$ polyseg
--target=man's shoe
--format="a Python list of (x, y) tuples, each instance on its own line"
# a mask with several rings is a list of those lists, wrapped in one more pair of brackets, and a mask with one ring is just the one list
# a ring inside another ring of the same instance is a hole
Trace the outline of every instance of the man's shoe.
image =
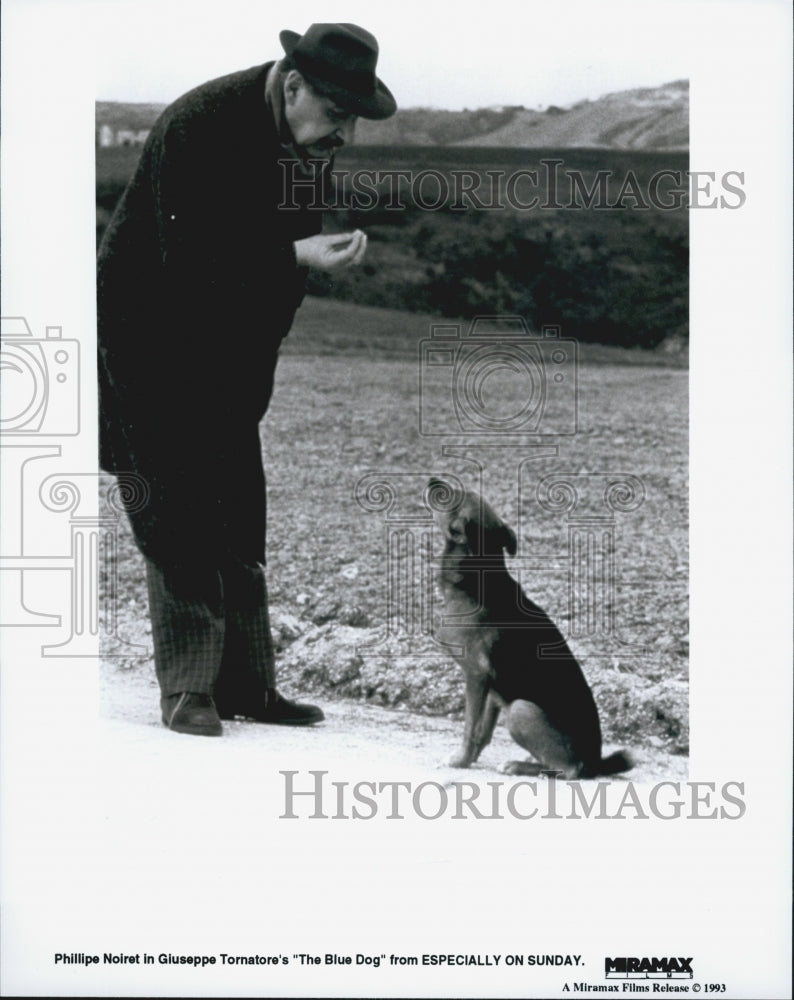
[(183, 692), (161, 698), (162, 722), (175, 732), (193, 735), (216, 736), (222, 735), (222, 724), (212, 697), (206, 694)]
[(239, 709), (233, 710), (227, 705), (219, 705), (219, 713), (222, 718), (231, 719), (238, 715), (262, 723), (297, 726), (304, 725), (309, 725), (323, 721), (325, 717), (323, 711), (317, 706), (293, 702), (288, 700), (282, 696), (274, 689), (269, 689), (264, 700), (264, 707), (243, 710)]

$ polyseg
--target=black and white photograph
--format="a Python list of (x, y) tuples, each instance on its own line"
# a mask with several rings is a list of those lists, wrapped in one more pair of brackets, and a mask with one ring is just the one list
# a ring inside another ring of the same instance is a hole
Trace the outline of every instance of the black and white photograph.
[(281, 10), (257, 0), (7, 0), (2, 10), (2, 273), (0, 607), (2, 903), (0, 991), (19, 996), (563, 997), (658, 993), (780, 998), (791, 996), (791, 330), (791, 9), (779, 0), (623, 0), (381, 6), (309, 2)]

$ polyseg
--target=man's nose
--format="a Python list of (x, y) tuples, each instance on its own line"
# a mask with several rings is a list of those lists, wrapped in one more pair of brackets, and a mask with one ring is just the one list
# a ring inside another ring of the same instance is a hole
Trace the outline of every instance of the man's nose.
[(356, 124), (356, 119), (351, 119), (343, 123), (334, 131), (334, 138), (340, 139), (342, 143), (347, 144), (351, 143), (353, 141)]

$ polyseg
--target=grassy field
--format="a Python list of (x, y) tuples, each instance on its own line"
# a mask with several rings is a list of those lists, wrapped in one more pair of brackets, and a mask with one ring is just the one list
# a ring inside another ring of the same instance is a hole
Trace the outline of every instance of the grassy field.
[[(578, 430), (574, 436), (547, 438), (539, 449), (528, 438), (445, 436), (420, 433), (420, 343), (429, 333), (432, 318), (309, 298), (282, 350), (274, 398), (261, 430), (268, 481), (268, 566), (275, 633), (280, 652), (280, 683), (286, 692), (311, 691), (437, 714), (458, 713), (462, 706), (461, 671), (434, 644), (430, 624), (440, 611), (434, 592), (420, 585), (442, 542), (421, 519), (423, 486), (430, 475), (452, 475), (479, 489), (519, 534), (519, 552), (511, 567), (529, 594), (555, 618), (565, 633), (577, 626), (571, 642), (595, 691), (607, 740), (686, 752), (688, 736), (687, 374), (678, 355), (583, 345), (578, 374)], [(573, 621), (570, 585), (572, 514), (548, 512), (538, 501), (539, 483), (550, 475), (573, 479), (589, 496), (576, 517), (607, 517), (615, 554), (615, 587), (598, 590), (599, 609), (614, 614), (614, 629), (603, 625), (582, 629)], [(121, 542), (121, 635), (148, 646), (142, 565), (125, 527)], [(632, 510), (610, 514), (602, 502), (606, 483), (631, 476), (640, 484), (642, 502)], [(398, 499), (390, 513), (364, 497), (366, 483), (387, 481)], [(150, 659), (107, 646), (116, 668), (152, 671)], [(507, 380), (492, 405), (517, 407), (526, 386)], [(425, 390), (424, 402), (435, 416), (451, 408), (449, 393)], [(422, 539), (429, 538), (432, 552), (423, 553)]]

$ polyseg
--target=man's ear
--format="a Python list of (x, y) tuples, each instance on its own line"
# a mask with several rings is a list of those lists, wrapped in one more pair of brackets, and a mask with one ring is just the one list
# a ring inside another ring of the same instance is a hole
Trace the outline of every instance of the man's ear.
[(285, 102), (291, 106), (295, 101), (301, 88), (305, 83), (304, 79), (300, 73), (294, 69), (288, 71), (283, 83)]

